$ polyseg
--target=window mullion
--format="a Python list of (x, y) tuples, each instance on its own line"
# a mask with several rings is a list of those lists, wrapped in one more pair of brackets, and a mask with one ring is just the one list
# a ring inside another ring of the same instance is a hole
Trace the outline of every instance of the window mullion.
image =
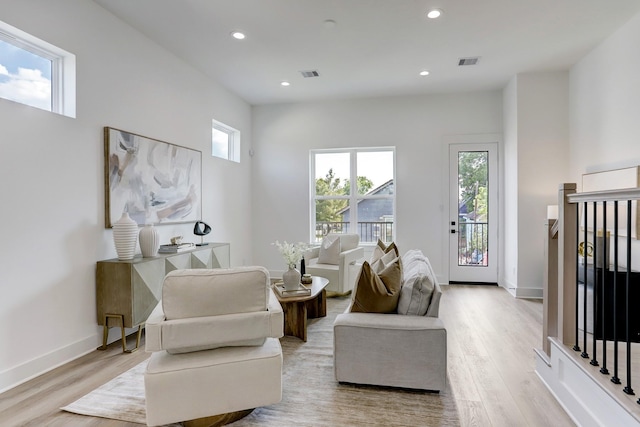
[(352, 233), (358, 233), (358, 208), (357, 199), (358, 195), (357, 182), (357, 150), (351, 150), (350, 153), (350, 201), (349, 200), (351, 214), (350, 217), (350, 228)]

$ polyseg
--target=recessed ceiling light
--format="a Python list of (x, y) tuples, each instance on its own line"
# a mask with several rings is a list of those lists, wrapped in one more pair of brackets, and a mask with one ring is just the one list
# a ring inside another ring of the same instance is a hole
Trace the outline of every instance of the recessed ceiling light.
[(281, 84), (281, 86), (290, 86), (290, 83), (287, 81), (283, 81), (279, 84)]
[(232, 33), (231, 31), (231, 36), (235, 38), (235, 39), (242, 40), (246, 37), (245, 34), (239, 31), (233, 31)]
[(420, 72), (419, 75), (422, 76), (427, 76), (431, 73), (427, 70), (424, 70)]
[(440, 17), (442, 14), (442, 10), (440, 9), (432, 9), (427, 13), (427, 17), (431, 19), (435, 19)]

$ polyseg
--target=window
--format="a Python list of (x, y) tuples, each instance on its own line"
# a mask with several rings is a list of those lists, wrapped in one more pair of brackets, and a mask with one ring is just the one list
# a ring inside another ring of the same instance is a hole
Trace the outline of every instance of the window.
[(311, 242), (320, 242), (327, 233), (359, 233), (361, 243), (376, 243), (378, 238), (387, 243), (393, 241), (395, 236), (394, 220), (395, 216), (395, 148), (372, 148), (333, 150), (311, 150), (311, 177), (310, 184), (312, 197)]
[(75, 56), (46, 42), (41, 40), (5, 23), (0, 22), (0, 97), (34, 107), (61, 114), (71, 117), (75, 117)]
[(239, 131), (214, 120), (212, 122), (212, 156), (218, 157), (236, 162), (240, 162), (240, 133)]

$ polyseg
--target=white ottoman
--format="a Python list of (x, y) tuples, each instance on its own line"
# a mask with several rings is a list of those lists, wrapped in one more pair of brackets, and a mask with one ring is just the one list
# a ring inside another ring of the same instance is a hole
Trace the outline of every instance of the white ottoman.
[(148, 426), (154, 426), (211, 416), (211, 414), (223, 414), (272, 404), (282, 401), (282, 351), (279, 340), (275, 338), (267, 338), (264, 345), (247, 347), (229, 347), (179, 354), (169, 354), (165, 351), (153, 352), (145, 373), (146, 418)]

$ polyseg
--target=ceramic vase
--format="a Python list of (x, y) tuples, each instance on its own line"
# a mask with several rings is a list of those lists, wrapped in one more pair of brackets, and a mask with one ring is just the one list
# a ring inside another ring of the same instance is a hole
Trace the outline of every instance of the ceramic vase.
[(125, 212), (117, 222), (113, 224), (113, 237), (115, 246), (119, 260), (130, 260), (134, 258), (138, 232), (138, 227), (136, 222), (129, 217), (128, 213)]
[(153, 257), (157, 256), (158, 251), (160, 243), (158, 230), (151, 224), (147, 224), (139, 231), (139, 243), (143, 258), (144, 257)]
[(288, 271), (283, 273), (283, 282), (285, 290), (294, 290), (298, 289), (300, 284), (301, 276), (300, 272), (292, 265), (290, 265)]

